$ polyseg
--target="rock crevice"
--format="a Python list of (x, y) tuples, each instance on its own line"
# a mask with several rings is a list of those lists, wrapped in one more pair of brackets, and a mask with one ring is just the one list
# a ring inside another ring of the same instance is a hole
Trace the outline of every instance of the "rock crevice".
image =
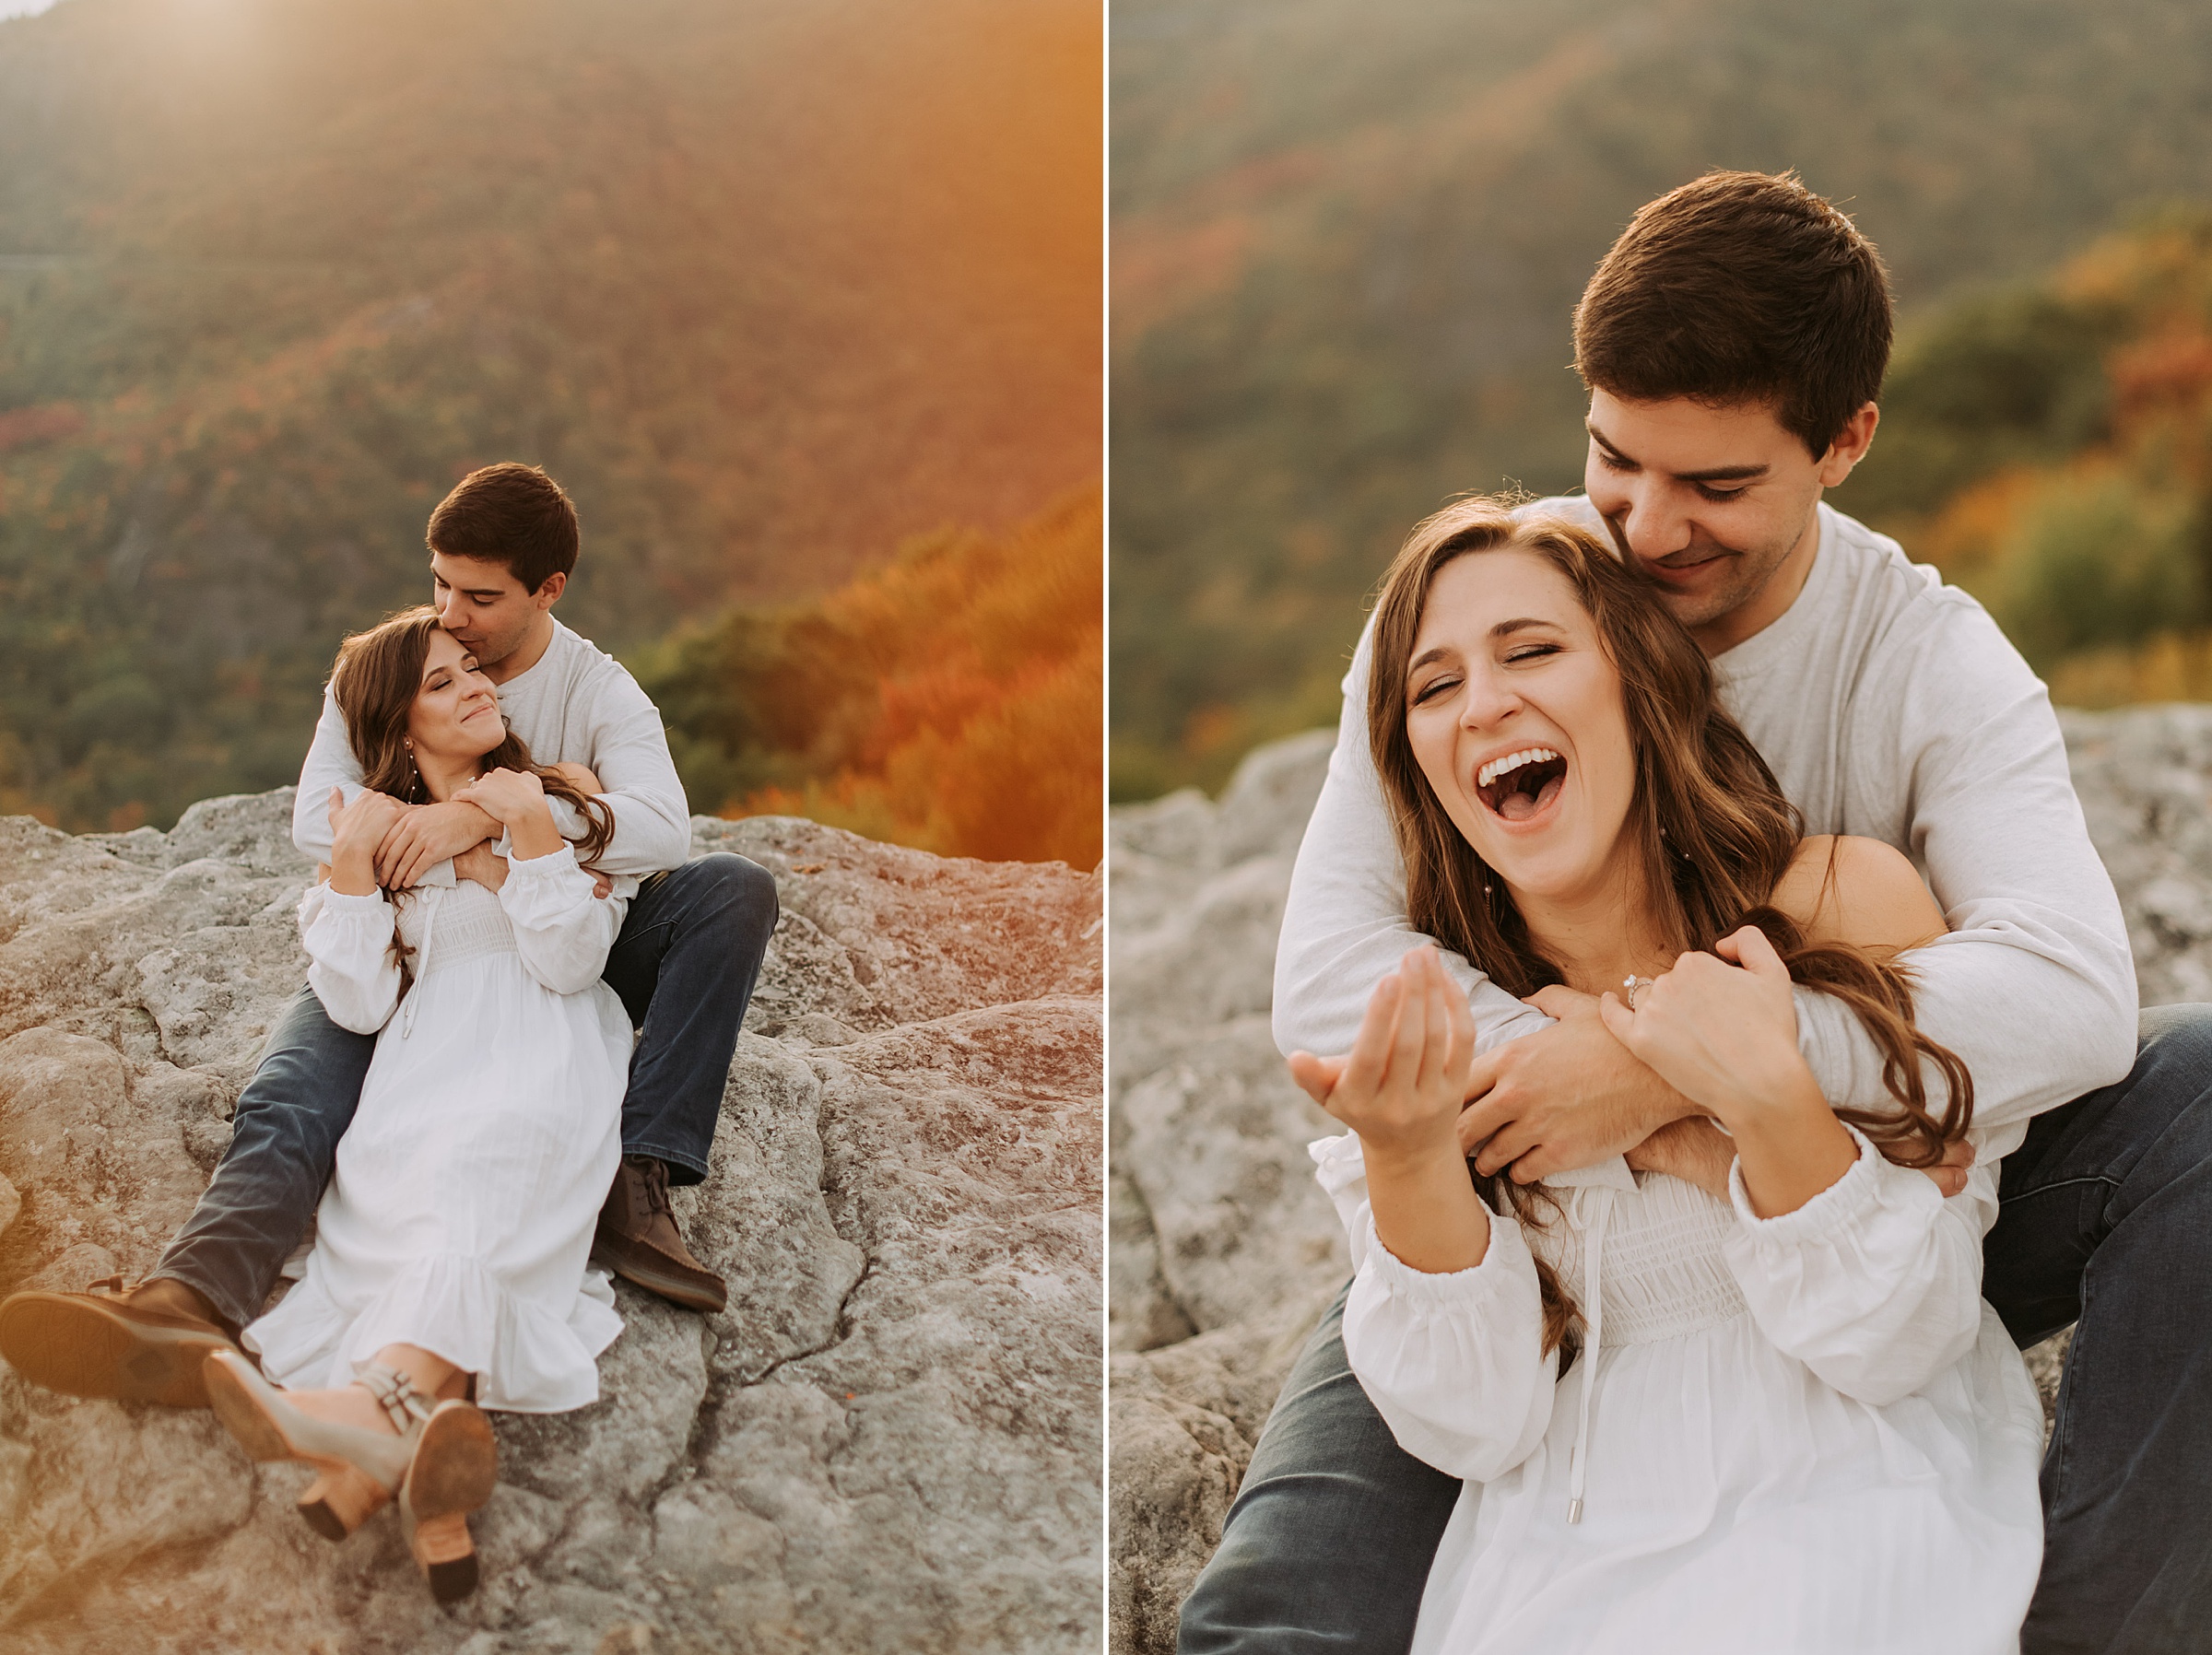
[[(331, 1547), (290, 1513), (305, 1468), (251, 1466), (208, 1414), (54, 1398), (0, 1368), (0, 1641), (29, 1655), (100, 1650), (405, 1652), (1091, 1649), (1099, 1641), (1100, 881), (1059, 866), (944, 861), (793, 819), (698, 820), (695, 851), (736, 850), (774, 874), (784, 912), (727, 1081), (708, 1181), (675, 1194), (687, 1236), (732, 1286), (729, 1311), (704, 1320), (618, 1285), (626, 1332), (602, 1361), (602, 1401), (570, 1416), (498, 1416), (502, 1482), (476, 1525), (487, 1575), (478, 1594), (449, 1612), (432, 1606), (387, 1519)], [(69, 837), (23, 818), (0, 818), (0, 1291), (145, 1271), (198, 1198), (265, 1034), (305, 973), (291, 914), (309, 871), (288, 844), (289, 791), (196, 804), (171, 831)]]

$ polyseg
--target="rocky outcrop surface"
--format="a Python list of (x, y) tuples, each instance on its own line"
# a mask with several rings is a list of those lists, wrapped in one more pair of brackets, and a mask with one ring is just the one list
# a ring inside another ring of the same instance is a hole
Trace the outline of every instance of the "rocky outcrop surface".
[[(1114, 980), (1110, 1088), (1111, 1647), (1120, 1655), (1163, 1655), (1173, 1649), (1177, 1608), (1213, 1548), (1265, 1418), (1310, 1330), (1348, 1273), (1339, 1224), (1312, 1178), (1304, 1143), (1336, 1128), (1288, 1079), (1268, 1028), (1273, 951), (1297, 844), (1323, 780), (1334, 732), (1314, 732), (1252, 753), (1218, 804), (1193, 791), (1113, 812), (1110, 843)], [(2062, 718), (2088, 822), (2123, 898), (2145, 1004), (2212, 1000), (2212, 708), (2174, 707)], [(2048, 1403), (2064, 1351), (2063, 1335), (2030, 1354)]]
[[(477, 1525), (485, 1584), (450, 1612), (431, 1604), (387, 1514), (333, 1547), (290, 1512), (306, 1469), (252, 1466), (209, 1414), (53, 1397), (0, 1367), (0, 1646), (23, 1655), (131, 1651), (444, 1652), (1087, 1651), (1099, 1647), (1100, 911), (1099, 880), (1059, 866), (944, 861), (794, 819), (697, 819), (696, 849), (740, 851), (774, 873), (784, 911), (727, 1085), (710, 1180), (676, 1197), (692, 1245), (732, 1284), (728, 1313), (702, 1319), (617, 1284), (627, 1331), (602, 1360), (603, 1400), (571, 1416), (498, 1416), (501, 1485)], [(268, 1028), (304, 974), (291, 912), (309, 873), (288, 843), (289, 792), (200, 804), (171, 831), (70, 838), (24, 818), (0, 819), (0, 1291), (142, 1273), (186, 1215), (228, 1140), (228, 1117)]]

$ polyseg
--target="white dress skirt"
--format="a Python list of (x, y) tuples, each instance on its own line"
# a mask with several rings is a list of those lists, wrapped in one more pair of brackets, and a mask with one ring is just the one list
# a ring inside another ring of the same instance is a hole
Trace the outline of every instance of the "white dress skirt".
[[(1631, 1655), (1997, 1655), (2014, 1650), (2041, 1564), (2041, 1405), (2019, 1354), (1980, 1297), (1981, 1239), (1995, 1211), (1994, 1173), (1976, 1168), (1967, 1192), (1947, 1202), (1924, 1175), (1889, 1165), (1861, 1137), (1861, 1156), (1838, 1182), (1792, 1215), (1758, 1218), (1732, 1172), (1733, 1205), (1671, 1176), (1633, 1173), (1619, 1160), (1549, 1181), (1563, 1213), (1540, 1230), (1495, 1215), (1483, 1263), (1454, 1274), (1415, 1273), (1376, 1240), (1357, 1137), (1347, 1134), (1312, 1145), (1319, 1176), (1347, 1227), (1357, 1272), (1342, 1320), (1347, 1362), (1404, 1449), (1466, 1484), (1431, 1567), (1412, 1645), (1415, 1655), (1545, 1651)], [(1560, 1378), (1558, 1355), (1540, 1353), (1541, 1312), (1532, 1245), (1584, 1311), (1588, 1351)]]
[(418, 888), (397, 903), (397, 922), (417, 977), (403, 1001), (392, 947), (395, 907), (382, 895), (347, 896), (315, 886), (299, 910), (311, 983), (334, 1022), (379, 1038), (355, 1116), (340, 1143), (304, 1274), (277, 1308), (248, 1326), (242, 1338), (274, 1380), (290, 1389), (341, 1386), (390, 1344), (416, 1344), (477, 1376), (477, 1401), (488, 1408), (547, 1414), (587, 1405), (598, 1397), (596, 1357), (622, 1330), (606, 1276), (585, 1268), (597, 1217), (616, 1172), (632, 1030), (618, 996), (599, 980), (635, 882), (603, 899), (569, 850), (513, 863), (499, 894), (473, 882)]

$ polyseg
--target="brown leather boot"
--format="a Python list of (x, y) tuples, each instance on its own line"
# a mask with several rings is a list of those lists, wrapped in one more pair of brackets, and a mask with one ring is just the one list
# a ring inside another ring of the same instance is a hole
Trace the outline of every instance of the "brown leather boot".
[(689, 1252), (676, 1224), (669, 1196), (666, 1167), (656, 1158), (645, 1156), (624, 1156), (598, 1221), (594, 1254), (617, 1274), (677, 1304), (704, 1312), (721, 1311), (726, 1304), (726, 1289), (722, 1278), (700, 1264)]
[(64, 1394), (189, 1407), (209, 1406), (201, 1367), (212, 1351), (238, 1351), (230, 1333), (209, 1315), (200, 1296), (182, 1284), (159, 1278), (125, 1291), (118, 1275), (79, 1293), (21, 1291), (0, 1302), (0, 1356), (29, 1382)]

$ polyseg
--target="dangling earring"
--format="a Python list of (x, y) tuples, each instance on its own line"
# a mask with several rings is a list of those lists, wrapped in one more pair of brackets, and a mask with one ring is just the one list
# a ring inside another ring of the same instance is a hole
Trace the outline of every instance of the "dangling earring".
[(408, 758), (410, 775), (408, 799), (409, 804), (414, 803), (421, 786), (419, 773), (413, 757), (413, 745), (411, 737), (405, 737), (404, 744)]

